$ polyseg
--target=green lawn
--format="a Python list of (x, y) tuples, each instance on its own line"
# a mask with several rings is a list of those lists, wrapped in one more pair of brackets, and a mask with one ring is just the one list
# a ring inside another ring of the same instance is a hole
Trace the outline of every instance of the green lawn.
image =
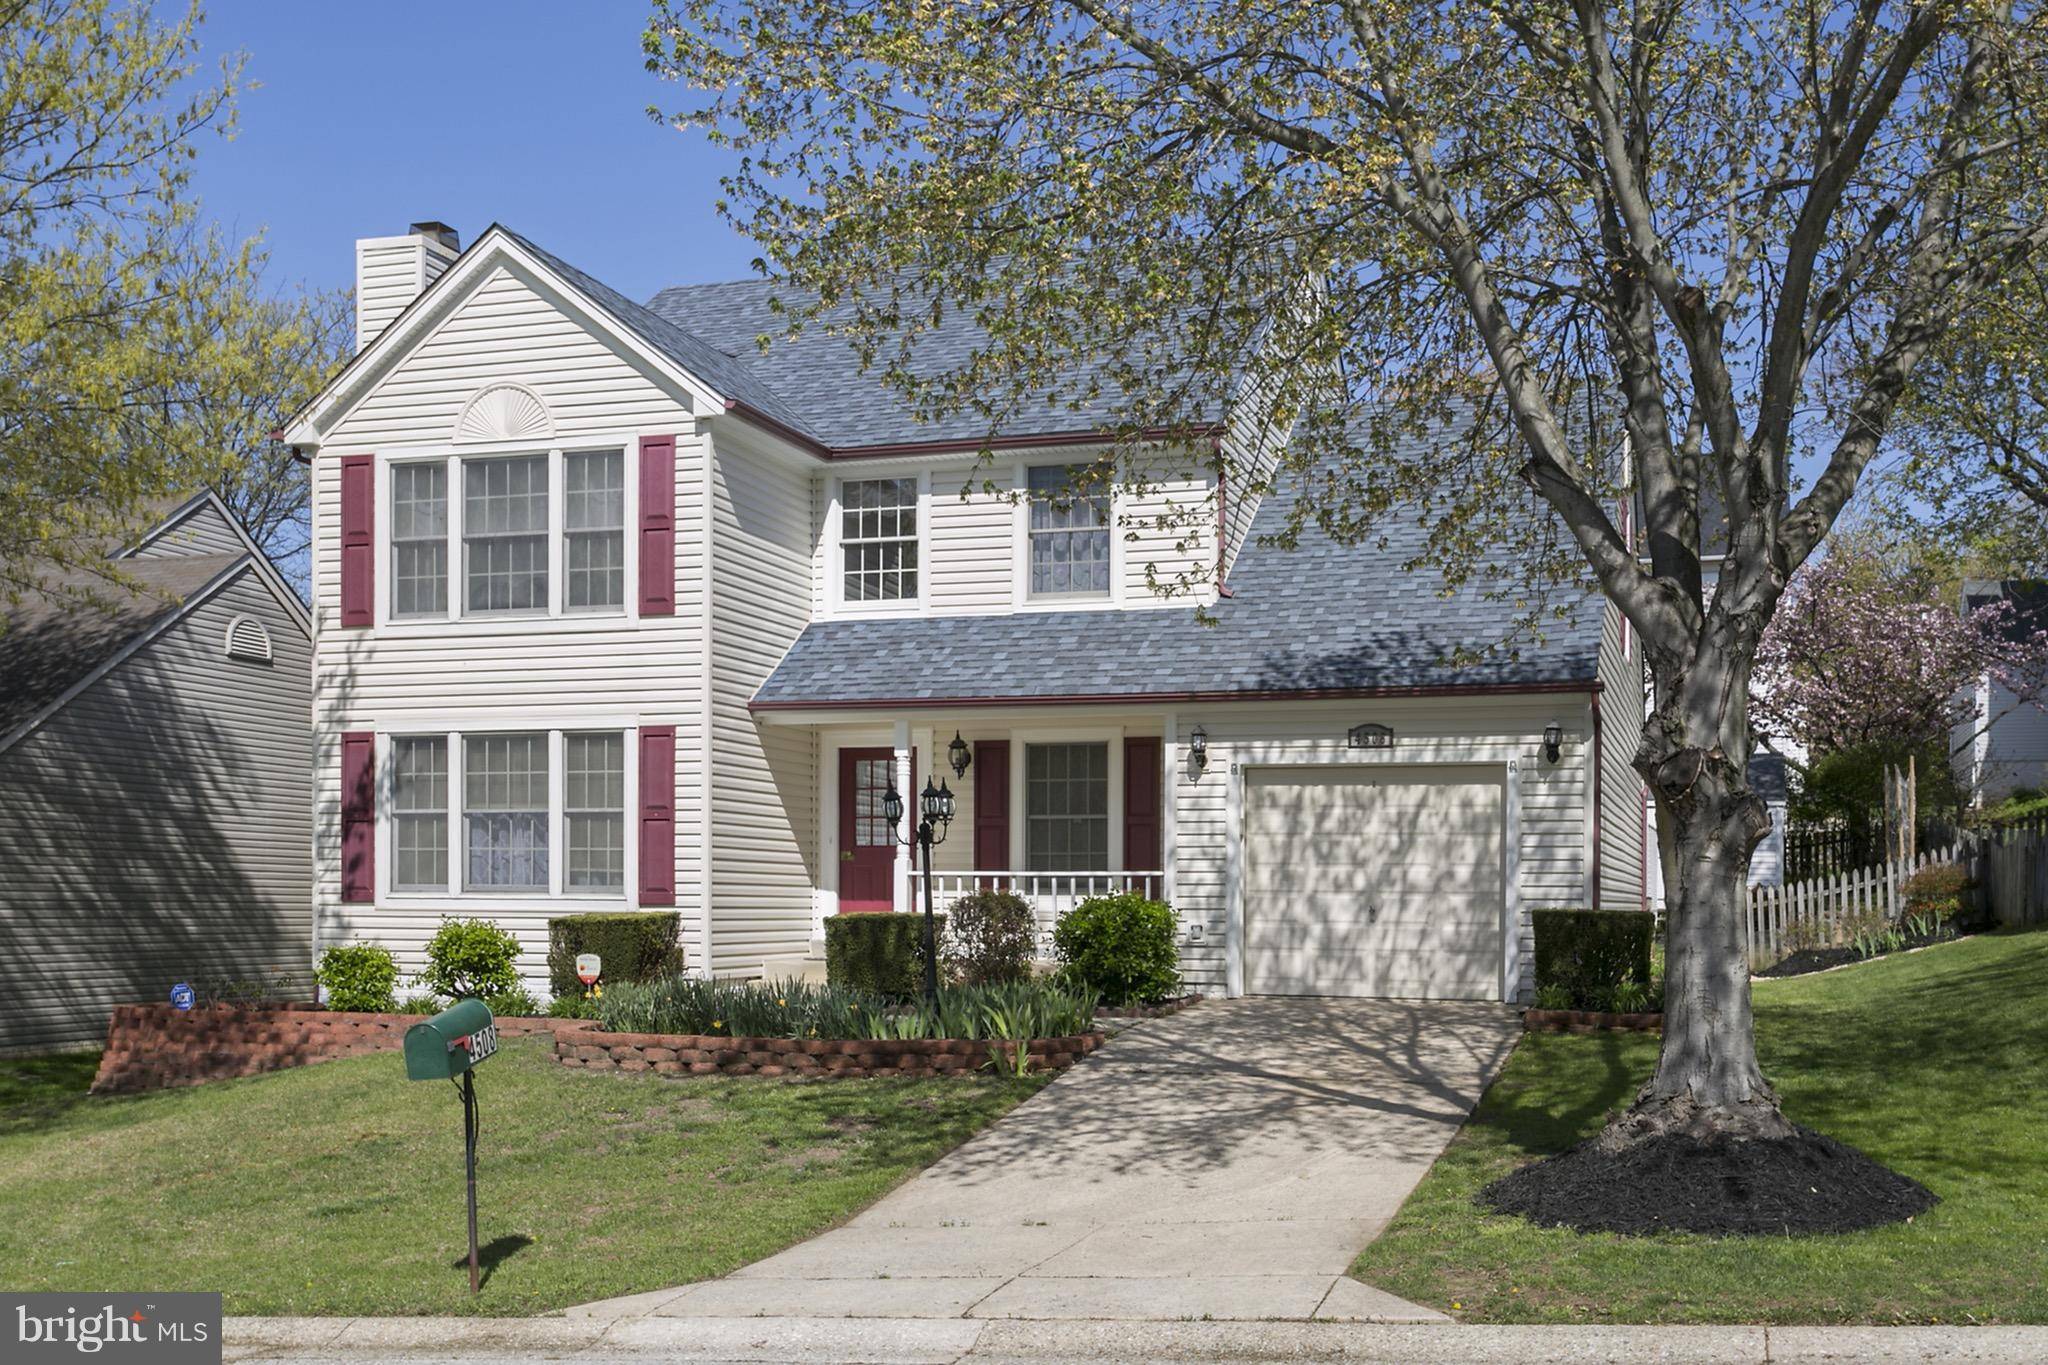
[(397, 1053), (355, 1058), (270, 1075), (131, 1097), (78, 1099), (91, 1068), (71, 1058), (0, 1064), (0, 1260), (9, 1290), (223, 1290), (230, 1314), (522, 1314), (719, 1275), (838, 1223), (1029, 1095), (1039, 1082), (939, 1079), (789, 1083), (739, 1078), (664, 1079), (563, 1069), (535, 1041), (516, 1041), (480, 1070), (479, 1232), (490, 1274), (478, 1301), (467, 1296), (460, 1102), (449, 1084), (405, 1082)]
[(2048, 1323), (2048, 932), (1982, 937), (1814, 976), (1758, 983), (1754, 994), (1763, 1065), (1793, 1119), (1847, 1142), (1926, 1184), (1945, 1201), (1913, 1224), (1835, 1237), (1726, 1239), (1673, 1235), (1644, 1239), (1546, 1229), (1477, 1208), (1473, 1195), (1494, 1177), (1593, 1133), (1609, 1110), (1625, 1107), (1655, 1064), (1656, 1038), (1642, 1035), (1526, 1036), (1474, 1117), (1351, 1273), (1369, 1283), (1467, 1320), (1507, 1322)]

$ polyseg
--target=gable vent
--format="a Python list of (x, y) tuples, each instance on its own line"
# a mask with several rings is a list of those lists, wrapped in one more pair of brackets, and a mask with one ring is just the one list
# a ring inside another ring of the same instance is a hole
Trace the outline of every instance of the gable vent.
[(453, 439), (457, 441), (512, 441), (546, 437), (552, 434), (552, 421), (545, 403), (535, 391), (521, 384), (502, 383), (488, 386), (476, 393), (465, 405), (457, 421)]
[(225, 634), (225, 653), (231, 658), (257, 662), (271, 662), (274, 656), (269, 634), (261, 622), (250, 615), (238, 615), (230, 621)]

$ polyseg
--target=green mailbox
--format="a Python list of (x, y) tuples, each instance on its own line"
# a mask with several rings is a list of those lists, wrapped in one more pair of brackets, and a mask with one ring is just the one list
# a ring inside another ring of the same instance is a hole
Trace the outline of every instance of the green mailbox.
[(480, 999), (457, 1000), (449, 1009), (409, 1028), (404, 1037), (404, 1057), (408, 1080), (454, 1079), (463, 1076), (496, 1052), (498, 1043), (497, 1030), (489, 1010)]

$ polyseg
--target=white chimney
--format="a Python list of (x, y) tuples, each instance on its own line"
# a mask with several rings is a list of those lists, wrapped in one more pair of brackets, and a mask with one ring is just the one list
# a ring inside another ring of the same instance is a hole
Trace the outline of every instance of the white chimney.
[(411, 224), (406, 235), (359, 239), (356, 244), (356, 341), (358, 352), (365, 348), (458, 257), (460, 251), (458, 233), (444, 224), (430, 221)]

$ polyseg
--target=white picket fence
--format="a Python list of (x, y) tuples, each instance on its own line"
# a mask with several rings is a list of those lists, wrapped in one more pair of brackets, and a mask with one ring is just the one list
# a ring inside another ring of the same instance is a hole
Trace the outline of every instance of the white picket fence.
[(1827, 945), (1845, 938), (1845, 922), (1876, 915), (1895, 922), (1904, 911), (1900, 884), (1915, 871), (1934, 865), (1971, 861), (1977, 854), (1968, 839), (1947, 849), (1922, 852), (1908, 863), (1892, 862), (1797, 883), (1751, 887), (1744, 924), (1746, 952), (1753, 969), (1765, 967), (1786, 957), (1785, 941), (1795, 925), (1813, 925), (1812, 940)]

